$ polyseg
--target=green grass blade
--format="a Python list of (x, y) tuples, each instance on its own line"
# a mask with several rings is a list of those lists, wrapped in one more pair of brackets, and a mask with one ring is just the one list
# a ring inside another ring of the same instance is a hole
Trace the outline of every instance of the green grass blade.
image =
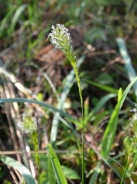
[(136, 81), (137, 79), (136, 77), (127, 87), (122, 95), (121, 94), (121, 90), (119, 90), (119, 93), (118, 102), (114, 110), (108, 123), (108, 125), (105, 131), (102, 143), (102, 157), (103, 155), (106, 159), (108, 157), (110, 150), (114, 140), (114, 138), (116, 131), (118, 123), (118, 115), (120, 110), (127, 95), (130, 89)]
[(96, 105), (94, 109), (89, 113), (85, 119), (85, 123), (86, 122), (90, 121), (93, 116), (104, 106), (107, 101), (108, 101), (112, 98), (116, 97), (116, 95), (114, 94), (109, 94), (101, 98), (97, 104)]
[[(135, 71), (132, 65), (131, 59), (128, 53), (125, 42), (122, 38), (117, 38), (116, 40), (119, 47), (120, 52), (122, 57), (123, 57), (124, 61), (124, 64), (129, 78), (130, 82), (137, 76)], [(137, 98), (137, 82), (135, 82), (133, 86), (133, 89), (136, 96)]]
[(116, 94), (118, 93), (118, 90), (115, 89), (106, 85), (100, 84), (98, 82), (94, 82), (90, 80), (86, 80), (87, 83), (95, 86), (105, 91)]
[(16, 11), (13, 17), (11, 24), (11, 29), (14, 30), (16, 24), (19, 18), (23, 11), (27, 8), (27, 4), (24, 4), (20, 6)]
[(51, 161), (50, 162), (50, 157), (48, 157), (48, 183), (51, 184), (56, 184), (56, 181), (54, 172)]
[[(14, 7), (13, 5), (7, 14), (3, 19), (1, 22), (0, 29), (0, 38), (2, 35), (5, 31), (5, 30), (7, 27), (9, 20), (13, 15), (16, 9), (15, 5)], [(9, 29), (10, 29), (9, 25), (8, 28)]]
[[(105, 158), (105, 157), (100, 154), (101, 153), (96, 150), (96, 148), (95, 150), (93, 146), (87, 143), (88, 146), (97, 154), (99, 158), (101, 158), (104, 163), (120, 178), (120, 181), (122, 177), (121, 176), (119, 172), (119, 170), (118, 170), (108, 161), (109, 160)], [(94, 176), (93, 180), (94, 179), (93, 181), (95, 181), (95, 176), (96, 174), (96, 179), (97, 177), (96, 173)], [(98, 162), (96, 165), (98, 166)], [(100, 162), (100, 161), (99, 160), (99, 162)], [(98, 169), (98, 171), (99, 171), (99, 170)], [(95, 170), (95, 172), (96, 172), (96, 171)], [(98, 173), (99, 175), (99, 172)], [(125, 183), (124, 182), (124, 184), (125, 184)]]
[(26, 183), (27, 184), (36, 184), (36, 183), (31, 174), (29, 170), (23, 165), (17, 161), (7, 156), (0, 156), (0, 160), (5, 164), (8, 166), (9, 166), (19, 171), (22, 176), (23, 176)]
[(48, 156), (49, 157), (54, 171), (57, 181), (58, 184), (67, 184), (67, 181), (66, 180), (62, 169), (56, 154), (51, 145), (52, 144), (47, 144)]
[(97, 164), (97, 165), (93, 174), (91, 178), (90, 179), (89, 184), (95, 184), (96, 182), (96, 180), (100, 172), (101, 168), (101, 162), (100, 160)]
[(1, 103), (9, 102), (7, 103), (15, 102), (26, 103), (24, 102), (38, 104), (39, 105), (49, 109), (52, 113), (59, 112), (60, 114), (65, 116), (65, 117), (70, 119), (71, 121), (76, 122), (78, 121), (75, 119), (75, 118), (61, 110), (58, 109), (46, 103), (39, 101), (35, 100), (31, 100), (24, 98), (1, 98), (0, 100), (0, 104)]

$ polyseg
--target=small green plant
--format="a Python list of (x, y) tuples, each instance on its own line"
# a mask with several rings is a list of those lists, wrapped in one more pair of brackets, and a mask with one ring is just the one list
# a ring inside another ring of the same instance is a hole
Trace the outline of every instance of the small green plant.
[(29, 134), (31, 141), (35, 152), (34, 156), (35, 154), (35, 160), (38, 170), (38, 179), (40, 174), (39, 158), (39, 152), (38, 154), (39, 148), (38, 136), (37, 129), (37, 123), (35, 118), (31, 116), (33, 115), (30, 113), (24, 113), (23, 117), (23, 121), (18, 123), (17, 124), (18, 127), (27, 134)]
[(79, 73), (76, 60), (76, 56), (73, 50), (71, 43), (72, 42), (71, 40), (70, 33), (69, 33), (67, 28), (64, 27), (64, 25), (58, 24), (56, 26), (52, 26), (52, 32), (47, 36), (49, 37), (52, 44), (56, 46), (55, 47), (60, 49), (65, 55), (66, 57), (69, 61), (71, 65), (72, 66), (76, 76), (76, 79), (79, 91), (80, 100), (81, 104), (82, 120), (81, 119), (82, 125), (82, 184), (84, 184), (84, 115), (83, 100), (81, 86), (80, 78), (79, 77)]

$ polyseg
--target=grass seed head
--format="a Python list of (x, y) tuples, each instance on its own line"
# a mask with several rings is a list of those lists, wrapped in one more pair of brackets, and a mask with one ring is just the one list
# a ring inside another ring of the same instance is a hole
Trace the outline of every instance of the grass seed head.
[(69, 33), (67, 28), (64, 27), (64, 25), (58, 24), (55, 25), (57, 26), (52, 25), (52, 30), (50, 34), (49, 32), (48, 39), (49, 37), (51, 42), (54, 46), (55, 44), (55, 47), (60, 49), (61, 50), (66, 53), (67, 52), (69, 51), (67, 50), (72, 50), (71, 42), (72, 42), (70, 35), (70, 33)]
[(31, 116), (33, 115), (31, 114), (27, 114), (26, 112), (23, 116), (23, 122), (21, 122), (17, 123), (17, 125), (20, 129), (26, 133), (31, 133), (37, 130), (37, 123), (35, 118)]

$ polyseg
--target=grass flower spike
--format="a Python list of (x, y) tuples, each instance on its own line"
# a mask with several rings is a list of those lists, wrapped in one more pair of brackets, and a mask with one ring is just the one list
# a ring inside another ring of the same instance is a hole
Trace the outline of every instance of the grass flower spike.
[(52, 30), (50, 34), (49, 32), (48, 39), (49, 37), (51, 42), (54, 46), (55, 44), (55, 47), (60, 49), (65, 55), (69, 61), (73, 68), (75, 73), (78, 86), (79, 90), (79, 92), (81, 103), (81, 107), (83, 110), (83, 104), (82, 93), (80, 81), (79, 77), (78, 70), (76, 62), (76, 57), (71, 44), (72, 40), (71, 41), (70, 33), (69, 33), (67, 28), (64, 27), (64, 25), (58, 24), (55, 25), (57, 26), (52, 25)]
[(52, 32), (47, 36), (51, 38), (50, 39), (51, 43), (55, 45), (55, 47), (61, 49), (62, 51), (67, 52), (69, 47), (70, 50), (72, 50), (71, 41), (70, 33), (68, 33), (68, 29), (63, 26), (65, 25), (56, 24), (58, 25), (54, 26), (52, 24)]
[(34, 153), (36, 163), (38, 170), (38, 184), (39, 184), (40, 169), (39, 162), (39, 152), (38, 154), (39, 146), (38, 136), (37, 129), (37, 123), (35, 118), (31, 116), (33, 115), (31, 113), (27, 113), (25, 112), (23, 116), (23, 122), (19, 123), (17, 123), (17, 126), (23, 131), (30, 136), (32, 144), (34, 148), (35, 154)]
[(81, 84), (79, 76), (79, 73), (76, 60), (76, 57), (71, 44), (72, 40), (71, 41), (70, 33), (69, 33), (67, 28), (64, 27), (64, 25), (58, 24), (55, 26), (52, 25), (52, 32), (48, 35), (48, 39), (49, 37), (51, 42), (57, 48), (58, 48), (63, 52), (73, 68), (75, 74), (78, 87), (80, 99), (81, 105), (82, 119), (81, 123), (82, 127), (82, 160), (82, 184), (84, 184), (84, 120), (83, 99), (82, 95)]
[(37, 126), (36, 119), (34, 117), (33, 118), (31, 114), (29, 114), (25, 113), (23, 116), (23, 122), (21, 122), (17, 123), (17, 126), (23, 131), (27, 134), (28, 133), (32, 133), (37, 130)]
[(70, 62), (72, 66), (76, 71), (77, 66), (76, 68), (76, 57), (71, 44), (72, 40), (71, 41), (70, 33), (69, 33), (67, 28), (64, 27), (64, 25), (58, 24), (55, 26), (52, 25), (52, 32), (48, 35), (48, 39), (49, 37), (51, 42), (56, 48), (59, 48), (63, 52)]

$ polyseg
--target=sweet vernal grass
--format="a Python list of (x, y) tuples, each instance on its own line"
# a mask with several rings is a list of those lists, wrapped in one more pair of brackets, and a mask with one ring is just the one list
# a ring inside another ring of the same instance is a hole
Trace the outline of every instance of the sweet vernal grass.
[(57, 48), (58, 48), (64, 53), (66, 57), (69, 61), (74, 70), (76, 77), (76, 79), (78, 87), (80, 99), (81, 104), (82, 118), (82, 151), (82, 184), (84, 184), (84, 115), (83, 100), (81, 86), (80, 78), (79, 77), (79, 73), (76, 60), (76, 56), (74, 52), (71, 44), (72, 40), (71, 41), (70, 33), (69, 33), (67, 28), (64, 27), (64, 25), (57, 24), (56, 26), (52, 26), (52, 32), (48, 35), (48, 39), (49, 37), (51, 42)]

